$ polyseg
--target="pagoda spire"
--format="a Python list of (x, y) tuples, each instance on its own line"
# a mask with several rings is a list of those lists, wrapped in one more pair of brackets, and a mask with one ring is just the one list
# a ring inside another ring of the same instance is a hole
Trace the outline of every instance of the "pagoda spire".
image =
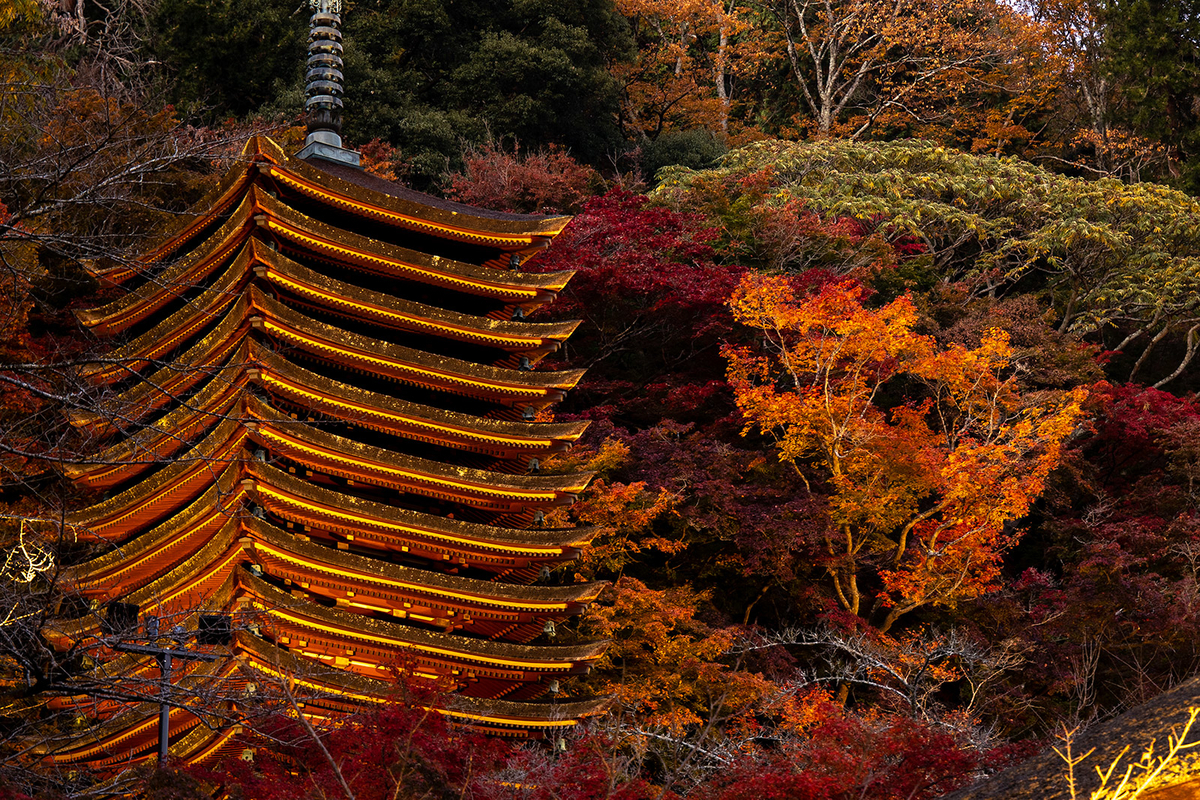
[(307, 132), (304, 148), (296, 155), (301, 158), (317, 157), (358, 166), (360, 162), (359, 153), (342, 148), (341, 130), (342, 126), (343, 93), (341, 12), (341, 0), (308, 0), (312, 11), (306, 68), (306, 96), (305, 109)]

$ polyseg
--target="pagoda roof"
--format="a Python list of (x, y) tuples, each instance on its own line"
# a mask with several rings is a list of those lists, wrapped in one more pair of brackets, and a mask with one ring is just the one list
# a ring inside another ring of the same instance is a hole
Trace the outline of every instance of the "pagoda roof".
[[(129, 765), (139, 760), (138, 755), (147, 755), (158, 743), (158, 705), (145, 703), (111, 719), (83, 735), (73, 734), (62, 737), (59, 741), (48, 743), (42, 753), (43, 760), (50, 764), (69, 764), (86, 760), (92, 769)], [(174, 737), (183, 732), (193, 730), (204, 722), (198, 716), (183, 708), (176, 707), (169, 710), (169, 735)]]
[(252, 358), (258, 371), (255, 381), (270, 392), (297, 404), (359, 426), (397, 435), (480, 452), (528, 453), (532, 450), (559, 450), (578, 439), (587, 427), (587, 422), (548, 423), (499, 420), (455, 412), (403, 400), (330, 379), (299, 366), (279, 355), (252, 344)]
[(80, 483), (101, 489), (129, 479), (158, 465), (230, 416), (242, 416), (234, 407), (248, 381), (289, 403), (367, 429), (380, 431), (406, 438), (499, 457), (539, 456), (566, 449), (586, 429), (588, 422), (554, 423), (531, 423), (489, 419), (410, 402), (358, 388), (315, 374), (250, 341), (242, 353), (235, 353), (224, 368), (213, 374), (205, 385), (158, 421), (100, 452), (90, 464), (64, 465), (63, 472)]
[(242, 201), (249, 186), (258, 174), (257, 167), (247, 160), (236, 165), (225, 174), (215, 188), (203, 196), (195, 206), (196, 210), (185, 213), (175, 225), (167, 227), (166, 233), (155, 246), (140, 255), (131, 265), (123, 264), (105, 268), (101, 268), (89, 263), (84, 264), (93, 276), (110, 284), (119, 285), (138, 275), (146, 274), (154, 265), (163, 263), (191, 243)]
[(578, 383), (586, 370), (539, 372), (499, 368), (426, 352), (360, 335), (304, 316), (251, 286), (247, 294), (253, 307), (261, 311), (261, 316), (251, 318), (251, 323), (265, 331), (276, 340), (329, 362), (407, 383), (478, 398), (511, 403), (523, 399), (535, 402), (555, 401)]
[[(234, 483), (247, 488), (257, 502), (285, 519), (310, 524), (388, 549), (432, 554), (438, 560), (473, 561), (486, 568), (489, 563), (510, 564), (521, 560), (558, 561), (572, 558), (595, 536), (595, 528), (522, 530), (503, 528), (412, 511), (322, 488), (242, 454), (241, 460), (225, 460), (226, 467), (214, 476), (221, 462), (202, 459), (178, 461), (123, 493), (69, 516), (66, 522), (83, 539), (103, 539), (117, 526), (117, 536), (132, 529), (131, 517), (143, 527), (169, 514), (182, 503), (190, 502), (183, 510), (150, 531), (146, 543), (161, 543), (172, 537), (184, 537), (195, 531), (187, 526), (202, 513), (223, 513), (222, 506), (209, 505), (202, 492), (170, 491), (173, 486), (190, 487), (196, 475), (201, 477), (200, 487), (213, 482), (211, 498), (236, 497)], [(218, 450), (244, 443), (245, 431), (230, 420), (219, 426), (210, 446)], [(99, 558), (118, 561), (125, 552), (129, 557), (142, 556), (137, 537), (126, 548)], [(203, 521), (211, 524), (211, 517), (201, 516)]]
[[(261, 243), (253, 238), (242, 243), (237, 253), (220, 276), (197, 296), (189, 300), (186, 305), (131, 341), (109, 352), (106, 356), (109, 371), (121, 376), (133, 371), (140, 371), (145, 365), (168, 355), (205, 328), (243, 293), (244, 286), (253, 275), (252, 265), (261, 259), (261, 251), (271, 252)], [(102, 321), (96, 321), (95, 332), (105, 334), (111, 331)], [(101, 373), (92, 372), (89, 376), (94, 378)], [(87, 312), (76, 313), (80, 317)]]
[(512, 271), (472, 264), (379, 241), (326, 223), (304, 214), (255, 186), (251, 188), (250, 194), (261, 213), (255, 218), (259, 226), (307, 251), (365, 271), (453, 289), (480, 296), (529, 302), (536, 299), (547, 300), (564, 287), (574, 273), (570, 271), (536, 273)]
[(96, 455), (91, 463), (67, 464), (60, 467), (65, 475), (78, 483), (95, 488), (105, 488), (126, 481), (137, 475), (162, 465), (165, 459), (192, 445), (196, 439), (208, 433), (222, 421), (231, 417), (240, 417), (240, 402), (251, 370), (235, 355), (232, 364), (215, 373), (210, 380), (193, 395), (152, 424), (117, 442)]
[(185, 256), (121, 298), (97, 308), (79, 312), (79, 319), (86, 327), (102, 326), (106, 332), (117, 332), (131, 326), (196, 286), (202, 286), (228, 255), (241, 246), (254, 230), (266, 231), (319, 258), (328, 259), (369, 274), (409, 280), (509, 302), (534, 303), (549, 301), (569, 280), (573, 272), (533, 273), (508, 271), (450, 259), (380, 242), (327, 224), (303, 214), (252, 184), (228, 219)]
[(288, 629), (293, 637), (307, 637), (308, 654), (323, 646), (331, 653), (345, 654), (347, 642), (354, 644), (359, 657), (370, 658), (378, 669), (387, 669), (395, 660), (396, 654), (403, 653), (431, 665), (442, 663), (472, 665), (504, 675), (512, 675), (511, 680), (522, 680), (521, 673), (576, 674), (600, 658), (607, 646), (607, 640), (577, 645), (532, 645), (472, 638), (420, 629), (298, 599), (242, 569), (237, 581), (253, 609), (265, 615), (280, 634)]
[[(157, 409), (197, 385), (241, 343), (250, 327), (258, 327), (282, 343), (291, 345), (311, 356), (344, 367), (369, 371), (404, 383), (509, 404), (521, 401), (543, 403), (556, 401), (579, 381), (585, 370), (539, 372), (492, 367), (377, 340), (310, 319), (252, 286), (230, 307), (222, 321), (174, 361), (117, 398), (115, 408)], [(128, 375), (128, 364), (117, 358), (92, 363), (82, 371), (90, 380), (110, 383)], [(77, 425), (89, 422), (85, 415), (78, 415)]]
[[(316, 544), (247, 514), (226, 516), (218, 531), (204, 537), (201, 560), (215, 561), (240, 541), (250, 560), (270, 566), (271, 575), (320, 586), (316, 592), (352, 609), (410, 617), (486, 635), (525, 627), (523, 642), (541, 633), (544, 618), (561, 619), (578, 613), (599, 594), (605, 583), (599, 582), (551, 586), (528, 586), (475, 579), (398, 565)], [(152, 545), (135, 542), (138, 550), (122, 563), (113, 559), (111, 553), (69, 569), (66, 580), (84, 595), (103, 600), (137, 595), (143, 601), (141, 590), (153, 585), (153, 597), (170, 597), (182, 589), (192, 589), (209, 564), (197, 566), (188, 547), (171, 554), (152, 549)], [(161, 544), (164, 537), (155, 531), (141, 537)], [(177, 567), (186, 560), (190, 563), (188, 575), (180, 573)], [(159, 580), (170, 572), (173, 578)], [(147, 553), (158, 557), (147, 560)]]
[[(485, 345), (517, 353), (530, 352), (533, 361), (568, 337), (578, 325), (578, 321), (539, 323), (509, 321), (469, 315), (405, 300), (338, 281), (306, 267), (269, 248), (256, 237), (243, 241), (227, 268), (208, 288), (148, 331), (109, 354), (106, 361), (121, 365), (120, 373), (140, 369), (144, 363), (167, 354), (211, 322), (213, 317), (235, 302), (246, 284), (253, 276), (293, 292), (310, 302), (346, 317), (369, 321), (388, 328), (435, 334), (440, 337)], [(80, 311), (80, 319), (102, 334), (117, 331), (108, 318)]]
[(243, 420), (226, 419), (171, 464), (115, 496), (68, 516), (67, 522), (86, 536), (97, 536), (116, 525), (147, 525), (192, 499), (229, 464), (246, 458), (240, 449), (249, 441), (326, 474), (485, 508), (507, 509), (514, 504), (552, 505), (572, 502), (591, 478), (591, 473), (560, 475), (517, 475), (457, 466), (398, 453), (319, 430), (306, 423), (296, 423), (261, 399), (245, 396)]
[(141, 586), (169, 571), (176, 564), (192, 555), (212, 537), (227, 534), (226, 527), (239, 524), (237, 518), (248, 513), (239, 504), (247, 489), (241, 482), (242, 470), (232, 467), (224, 472), (212, 486), (186, 507), (159, 525), (106, 552), (67, 570), (64, 580), (85, 596), (112, 598)]
[(506, 559), (518, 558), (558, 561), (572, 559), (598, 533), (594, 527), (577, 528), (519, 529), (499, 527), (418, 512), (360, 498), (315, 485), (269, 465), (253, 462), (247, 464), (252, 497), (261, 505), (282, 518), (337, 533), (353, 535), (356, 542), (371, 542), (389, 549), (429, 552), (436, 560), (455, 561), (466, 558), (486, 568), (489, 558)]
[[(126, 601), (138, 605), (142, 613), (168, 617), (197, 608), (224, 606), (223, 598), (230, 596), (246, 611), (263, 615), (277, 638), (285, 636), (307, 642), (301, 655), (322, 654), (345, 656), (348, 642), (354, 644), (366, 668), (387, 674), (402, 653), (430, 666), (457, 664), (491, 670), (490, 678), (502, 681), (522, 681), (526, 673), (575, 674), (599, 658), (607, 647), (607, 640), (577, 645), (533, 645), (491, 640), (438, 632), (326, 606), (288, 594), (240, 566), (255, 559), (250, 553), (251, 542), (243, 538), (230, 543), (216, 536), (201, 549), (166, 574), (124, 597)], [(100, 629), (100, 619), (91, 615), (57, 627), (51, 636), (61, 642), (79, 641)]]
[[(157, 745), (159, 704), (151, 701), (136, 701), (125, 705), (119, 713), (83, 734), (73, 733), (35, 748), (35, 752), (49, 763), (67, 764), (86, 760), (93, 769), (132, 762), (140, 752), (150, 750)], [(169, 735), (174, 738), (205, 723), (203, 715), (181, 705), (186, 699), (192, 699), (194, 707), (201, 707), (199, 692), (208, 687), (211, 681), (230, 677), (237, 669), (236, 661), (226, 660), (208, 663), (193, 663), (188, 665), (187, 672), (174, 681), (174, 686), (182, 692), (175, 698), (182, 703), (169, 709)], [(115, 665), (111, 662), (105, 666), (110, 670)], [(196, 691), (191, 698), (185, 696), (192, 691)], [(111, 680), (111, 674), (104, 674), (106, 679)]]
[(545, 619), (560, 620), (582, 612), (606, 584), (599, 582), (550, 586), (526, 586), (463, 577), (397, 565), (301, 540), (261, 520), (250, 518), (243, 522), (254, 556), (272, 576), (287, 578), (309, 593), (334, 600), (335, 604), (360, 613), (385, 614), (442, 626), (493, 639), (502, 637), (524, 643), (543, 633)]
[[(311, 663), (263, 639), (239, 633), (236, 638), (237, 651), (245, 654), (247, 666), (276, 680), (285, 680), (317, 695), (306, 699), (313, 704), (321, 705), (324, 699), (353, 702), (364, 705), (387, 702), (396, 690), (393, 684), (379, 679), (339, 670), (314, 671)], [(581, 719), (603, 713), (611, 703), (607, 698), (599, 698), (550, 703), (527, 703), (454, 696), (447, 707), (435, 707), (431, 709), (451, 719), (470, 723), (483, 722), (501, 728), (521, 730), (553, 730), (572, 727)]]
[(320, 167), (289, 155), (267, 136), (252, 137), (242, 151), (242, 161), (226, 174), (219, 185), (196, 204), (202, 211), (180, 221), (159, 244), (138, 258), (137, 266), (93, 271), (98, 276), (118, 284), (138, 274), (147, 266), (163, 260), (185, 248), (220, 216), (228, 212), (260, 174), (269, 177), (282, 187), (338, 209), (396, 227), (423, 232), (453, 240), (485, 244), (522, 253), (523, 257), (563, 230), (570, 217), (517, 214), (482, 209), (424, 194), (365, 172), (322, 161)]
[[(71, 423), (79, 427), (108, 428), (116, 421), (133, 425), (176, 401), (222, 370), (222, 364), (227, 361), (234, 363), (244, 362), (249, 353), (246, 333), (250, 330), (249, 314), (246, 309), (247, 300), (244, 295), (238, 299), (231, 310), (215, 327), (170, 364), (161, 367), (106, 403), (105, 411), (76, 412), (71, 415)], [(120, 374), (120, 363), (94, 362), (81, 370), (85, 376), (100, 375), (100, 381), (114, 382), (125, 375)]]
[(576, 494), (584, 489), (594, 473), (579, 473), (559, 475), (515, 475), (446, 464), (442, 462), (397, 453), (320, 430), (307, 423), (292, 422), (285, 414), (259, 398), (250, 397), (246, 399), (247, 411), (246, 425), (252, 429), (251, 440), (270, 449), (272, 453), (290, 458), (332, 475), (448, 498), (469, 504), (491, 498), (501, 501), (517, 500), (528, 503), (554, 503), (571, 502)]
[(529, 351), (565, 340), (580, 324), (579, 320), (541, 323), (502, 320), (465, 314), (425, 304), (401, 299), (389, 294), (373, 291), (334, 279), (306, 267), (279, 253), (267, 250), (260, 258), (256, 274), (274, 285), (287, 289), (315, 304), (348, 317), (370, 321), (385, 327), (433, 334), (437, 336), (520, 352)]
[(239, 453), (250, 432), (235, 420), (226, 420), (192, 448), (187, 457), (178, 459), (154, 474), (112, 497), (66, 516), (64, 523), (82, 540), (129, 538), (128, 533), (153, 523), (204, 492)]
[(259, 213), (252, 193), (243, 198), (229, 218), (197, 247), (137, 288), (102, 306), (76, 311), (76, 317), (85, 326), (109, 334), (121, 331), (151, 315), (165, 305), (183, 296), (193, 289), (206, 286), (212, 273), (227, 263), (226, 259), (244, 245), (259, 228), (255, 218)]
[[(151, 403), (154, 394), (175, 396), (194, 385), (242, 341), (249, 326), (262, 329), (273, 338), (323, 360), (349, 368), (365, 370), (406, 383), (499, 402), (514, 402), (523, 398), (533, 402), (556, 401), (582, 377), (584, 370), (539, 372), (492, 367), (385, 342), (314, 320), (288, 307), (251, 284), (218, 325), (174, 361), (122, 396), (120, 400), (136, 405), (141, 399)], [(129, 375), (129, 365), (120, 359), (104, 359), (84, 368), (84, 374), (94, 382), (113, 382)]]
[(258, 168), (285, 186), (312, 198), (383, 223), (451, 238), (485, 243), (512, 249), (537, 243), (537, 237), (553, 237), (562, 231), (571, 217), (523, 214), (488, 210), (428, 195), (357, 169), (322, 160), (318, 165), (288, 155), (272, 140), (262, 137), (252, 144), (266, 157)]

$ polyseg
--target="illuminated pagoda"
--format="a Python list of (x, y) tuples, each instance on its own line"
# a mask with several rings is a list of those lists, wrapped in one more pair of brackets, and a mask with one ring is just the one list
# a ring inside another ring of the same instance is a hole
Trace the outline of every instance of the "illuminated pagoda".
[[(270, 686), (288, 687), (305, 716), (318, 723), (386, 701), (400, 680), (425, 679), (453, 687), (455, 700), (440, 713), (485, 731), (524, 737), (549, 736), (602, 709), (602, 702), (561, 700), (558, 680), (590, 670), (604, 646), (550, 644), (555, 624), (581, 612), (599, 593), (601, 584), (541, 585), (551, 568), (581, 555), (594, 531), (546, 527), (546, 512), (573, 501), (591, 476), (538, 474), (539, 461), (570, 448), (586, 424), (539, 421), (581, 378), (582, 371), (536, 371), (539, 360), (557, 349), (578, 323), (534, 323), (524, 318), (562, 290), (571, 273), (527, 274), (520, 267), (563, 229), (568, 219), (489, 212), (420, 194), (363, 172), (338, 138), (338, 16), (327, 4), (313, 16), (309, 82), (310, 135), (304, 150), (291, 158), (267, 137), (250, 140), (237, 167), (176, 233), (134, 265), (96, 273), (127, 290), (118, 301), (80, 314), (83, 325), (116, 343), (105, 359), (87, 367), (87, 378), (115, 399), (73, 422), (106, 446), (92, 464), (66, 469), (76, 484), (103, 492), (105, 498), (68, 518), (68, 529), (91, 550), (67, 578), (95, 610), (46, 632), (57, 647), (84, 646), (117, 685), (163, 681), (153, 648), (168, 640), (221, 658), (175, 660), (171, 691), (194, 698), (169, 709), (170, 757), (193, 764), (241, 749), (238, 703)], [(114, 770), (156, 755), (160, 709), (152, 688), (140, 703), (65, 697), (54, 703), (101, 721), (95, 730), (49, 747), (44, 758), (58, 764)]]

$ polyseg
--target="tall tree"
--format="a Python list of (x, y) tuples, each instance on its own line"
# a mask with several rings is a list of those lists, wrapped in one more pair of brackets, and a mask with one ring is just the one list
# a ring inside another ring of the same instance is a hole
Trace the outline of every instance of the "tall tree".
[(1121, 101), (1114, 113), (1138, 134), (1159, 141), (1168, 149), (1172, 162), (1172, 175), (1181, 187), (1193, 194), (1200, 193), (1200, 3), (1195, 0), (1110, 0), (1105, 13), (1107, 59), (1105, 65), (1109, 78), (1119, 85)]
[[(252, 113), (301, 81), (308, 16), (307, 2), (231, 0), (197, 3), (186, 0), (162, 0), (148, 19), (148, 50), (169, 69), (167, 96), (196, 119), (207, 122)], [(300, 96), (297, 90), (293, 115), (300, 114)]]
[(871, 0), (771, 0), (764, 5), (785, 34), (787, 58), (817, 135), (826, 137), (840, 131), (839, 125), (848, 124), (844, 132), (855, 137), (863, 135), (883, 112), (913, 105), (914, 94), (940, 78), (968, 69), (992, 55), (995, 42), (988, 42), (980, 24), (991, 16), (992, 4), (978, 0), (890, 0), (882, 3)]
[(749, 10), (732, 0), (688, 0), (682, 3), (665, 0), (619, 0), (617, 8), (629, 19), (638, 45), (638, 56), (629, 63), (618, 65), (617, 76), (623, 85), (622, 122), (627, 136), (653, 138), (665, 130), (702, 127), (728, 137), (735, 83), (742, 72), (766, 57), (764, 36), (752, 27)]

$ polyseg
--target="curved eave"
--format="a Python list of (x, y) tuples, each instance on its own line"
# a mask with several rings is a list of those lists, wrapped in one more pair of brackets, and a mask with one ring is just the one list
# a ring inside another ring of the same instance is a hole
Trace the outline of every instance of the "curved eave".
[(254, 186), (249, 196), (263, 212), (255, 218), (258, 225), (306, 250), (367, 271), (455, 289), (470, 294), (517, 302), (531, 302), (538, 298), (548, 299), (566, 285), (573, 273), (569, 271), (543, 273), (509, 272), (467, 263), (380, 242), (313, 219), (288, 206), (281, 200), (271, 197)]
[(191, 556), (213, 538), (231, 534), (229, 526), (236, 526), (244, 511), (238, 505), (246, 490), (240, 483), (241, 471), (235, 465), (225, 471), (215, 485), (203, 493), (184, 509), (161, 524), (110, 551), (69, 569), (63, 581), (84, 596), (116, 598), (135, 590), (166, 573)]
[(421, 598), (446, 608), (518, 611), (561, 617), (579, 613), (585, 605), (595, 600), (606, 584), (599, 582), (561, 586), (525, 586), (467, 578), (403, 566), (302, 541), (284, 531), (256, 518), (243, 519), (243, 528), (252, 541), (250, 547), (259, 560), (273, 561), (310, 576), (339, 580), (343, 588), (351, 588), (355, 595), (370, 599), (373, 589), (382, 594), (410, 598)]
[(244, 161), (226, 174), (216, 188), (200, 200), (196, 205), (201, 211), (193, 212), (191, 217), (169, 232), (161, 243), (139, 256), (136, 267), (120, 267), (106, 270), (88, 269), (94, 277), (118, 285), (151, 268), (153, 264), (167, 258), (190, 243), (201, 230), (234, 206), (258, 173), (258, 169), (251, 162), (262, 159), (251, 139), (243, 150)]
[[(564, 586), (524, 586), (473, 579), (401, 566), (307, 542), (266, 522), (250, 516), (229, 517), (195, 552), (154, 552), (153, 562), (145, 557), (146, 547), (133, 543), (142, 552), (129, 558), (132, 563), (114, 571), (110, 558), (104, 557), (73, 567), (66, 579), (84, 595), (101, 600), (125, 598), (154, 610), (161, 603), (168, 606), (181, 594), (193, 597), (210, 585), (224, 583), (233, 564), (253, 560), (273, 576), (325, 588), (319, 593), (353, 610), (390, 614), (399, 617), (415, 616), (432, 624), (448, 624), (478, 635), (475, 626), (499, 622), (511, 623), (510, 628), (533, 626), (524, 640), (540, 633), (545, 618), (560, 620), (581, 612), (602, 590), (604, 583), (576, 584)], [(138, 539), (163, 540), (156, 531)], [(439, 613), (439, 618), (419, 616), (421, 611)], [(235, 542), (246, 557), (235, 554)]]
[(69, 517), (69, 523), (84, 529), (80, 535), (94, 536), (115, 527), (148, 523), (198, 494), (206, 480), (211, 483), (230, 461), (242, 459), (240, 448), (249, 440), (270, 452), (327, 475), (488, 509), (513, 510), (529, 506), (550, 506), (572, 503), (590, 479), (591, 474), (538, 476), (521, 476), (447, 465), (440, 462), (403, 455), (317, 430), (304, 423), (282, 422), (287, 416), (258, 398), (247, 398), (242, 419), (227, 419), (172, 464), (108, 500)]
[(432, 306), (400, 299), (390, 295), (365, 289), (336, 280), (303, 266), (279, 253), (266, 251), (256, 272), (263, 279), (304, 299), (312, 304), (342, 315), (374, 323), (388, 328), (412, 331), (519, 352), (557, 346), (579, 326), (579, 321), (548, 323), (513, 322), (462, 314)]
[(206, 284), (210, 275), (236, 250), (241, 247), (256, 229), (254, 219), (256, 215), (255, 196), (253, 192), (244, 197), (229, 219), (208, 237), (200, 247), (190, 252), (180, 261), (133, 291), (106, 305), (77, 312), (76, 316), (83, 325), (107, 336), (122, 331), (146, 318), (195, 287)]
[[(394, 685), (386, 681), (342, 671), (328, 671), (315, 674), (302, 659), (261, 639), (239, 634), (234, 642), (239, 654), (244, 656), (248, 667), (265, 675), (273, 682), (285, 681), (314, 696), (313, 703), (320, 704), (326, 698), (367, 706), (385, 703), (394, 695)], [(514, 702), (463, 697), (454, 697), (450, 707), (430, 709), (458, 722), (477, 725), (483, 724), (534, 732), (557, 730), (575, 725), (579, 719), (603, 713), (611, 703), (605, 698), (551, 704)]]
[(520, 673), (577, 674), (600, 658), (607, 646), (606, 641), (582, 645), (540, 646), (488, 641), (422, 630), (296, 599), (243, 570), (238, 579), (255, 609), (270, 618), (276, 625), (298, 631), (333, 642), (349, 642), (360, 648), (415, 656), (429, 661)]
[[(125, 538), (130, 531), (157, 523), (160, 519), (193, 500), (219, 479), (229, 466), (244, 459), (243, 448), (252, 433), (237, 420), (225, 420), (187, 453), (168, 466), (113, 497), (69, 515), (65, 522), (75, 535), (86, 540)], [(421, 530), (438, 517), (428, 517), (423, 525), (388, 520), (386, 511), (384, 517), (372, 520), (370, 515), (359, 515), (359, 521), (369, 529), (402, 530), (449, 541), (457, 538), (440, 530), (441, 524), (434, 524), (431, 530)], [(435, 475), (424, 475), (414, 470), (407, 476), (391, 467), (376, 465), (371, 468), (377, 476), (380, 470), (393, 470), (396, 485), (434, 496), (437, 491), (431, 485), (448, 481)], [(470, 487), (465, 485), (460, 490), (465, 501), (480, 497), (486, 492), (505, 492), (486, 486)], [(519, 492), (514, 490), (508, 493), (513, 502), (533, 502), (536, 491)], [(341, 456), (332, 447), (324, 453), (321, 466), (328, 467)], [(302, 438), (278, 436), (292, 448), (306, 444)], [(256, 462), (244, 468), (249, 472), (272, 470)], [(252, 434), (258, 442), (275, 443), (261, 431)], [(545, 556), (563, 555), (568, 552), (561, 547), (555, 552), (544, 552)], [(501, 530), (479, 526), (479, 532)], [(370, 463), (365, 461), (357, 467), (366, 470)], [(344, 504), (353, 499), (343, 495), (340, 501)], [(301, 498), (293, 498), (294, 502), (305, 503)], [(348, 520), (356, 516), (344, 512)], [(465, 522), (450, 527), (459, 529)], [(496, 546), (481, 545), (487, 550)], [(434, 469), (438, 462), (429, 462)], [(321, 511), (319, 505), (311, 510)], [(393, 507), (383, 506), (379, 510)]]
[[(570, 217), (550, 217), (551, 224), (543, 225), (545, 233), (499, 233), (480, 230), (475, 223), (480, 219), (464, 213), (450, 212), (430, 214), (431, 209), (415, 204), (407, 204), (409, 213), (394, 211), (367, 200), (354, 199), (343, 192), (332, 190), (287, 168), (274, 166), (262, 166), (261, 172), (289, 190), (309, 199), (378, 223), (383, 223), (394, 227), (433, 235), (443, 239), (490, 246), (508, 252), (524, 253), (539, 248), (545, 242), (559, 234), (569, 221)], [(449, 221), (434, 221), (417, 216), (422, 213), (426, 216), (450, 217)], [(333, 176), (318, 172), (327, 181), (341, 181)], [(353, 187), (360, 196), (370, 191), (359, 187)]]
[(213, 730), (206, 727), (198, 727), (189, 733), (180, 741), (170, 746), (169, 755), (172, 760), (179, 761), (190, 767), (199, 766), (222, 756), (228, 755), (224, 752), (236, 736), (242, 732), (240, 725), (232, 725), (221, 729)]
[(529, 243), (533, 237), (554, 237), (569, 223), (571, 217), (557, 216), (533, 217), (529, 215), (480, 215), (467, 206), (449, 203), (433, 197), (408, 200), (349, 182), (296, 158), (287, 155), (268, 139), (269, 144), (260, 145), (269, 150), (276, 164), (263, 164), (261, 170), (286, 186), (312, 198), (360, 215), (393, 225), (466, 241), (480, 242), (510, 249)]
[(103, 364), (85, 370), (84, 374), (91, 380), (97, 382), (111, 382), (127, 376), (131, 371), (140, 371), (148, 364), (160, 361), (196, 335), (220, 316), (241, 297), (245, 285), (251, 277), (251, 267), (260, 257), (261, 244), (252, 239), (245, 242), (227, 268), (211, 287), (140, 336), (108, 353)]
[(258, 398), (248, 400), (246, 425), (252, 429), (251, 439), (274, 453), (327, 473), (380, 485), (451, 496), (468, 502), (475, 499), (548, 504), (571, 502), (590, 480), (592, 474), (521, 476), (443, 464), (439, 462), (396, 453), (319, 430), (302, 423), (284, 424), (285, 415)]
[[(250, 560), (241, 543), (235, 540), (231, 545), (229, 535), (216, 535), (205, 542), (201, 548), (153, 580), (122, 596), (123, 601), (138, 605), (140, 616), (155, 615), (182, 622), (185, 629), (195, 630), (199, 613), (227, 608), (236, 591), (237, 583), (235, 567)], [(85, 644), (95, 648), (97, 640), (104, 646), (101, 636), (102, 624), (99, 615), (93, 615), (60, 622), (52, 629), (44, 629), (42, 634), (60, 650)], [(145, 657), (140, 657), (137, 663), (146, 664)], [(128, 668), (122, 675), (130, 675)]]
[[(59, 744), (50, 744), (41, 754), (44, 761), (51, 764), (67, 764), (85, 762), (93, 769), (99, 769), (136, 760), (138, 755), (147, 752), (158, 743), (159, 705), (147, 699), (83, 736), (74, 735)], [(236, 669), (236, 664), (230, 659), (196, 666), (175, 683), (177, 687), (186, 691), (195, 690), (201, 692), (208, 681), (229, 677)], [(175, 740), (203, 723), (203, 719), (185, 707), (172, 707), (169, 712), (169, 736)], [(181, 703), (187, 703), (189, 699), (183, 698)]]
[(253, 359), (259, 365), (253, 378), (268, 391), (297, 404), (364, 427), (405, 437), (503, 456), (527, 454), (532, 450), (557, 451), (576, 441), (583, 433), (589, 423), (529, 423), (488, 419), (409, 402), (335, 381), (307, 370), (252, 344)]
[(82, 485), (103, 490), (162, 464), (163, 459), (174, 456), (229, 417), (242, 418), (241, 409), (235, 407), (248, 381), (290, 404), (366, 429), (500, 458), (538, 457), (565, 450), (582, 435), (588, 423), (528, 423), (494, 420), (446, 411), (363, 390), (325, 378), (288, 361), (250, 341), (248, 357), (237, 354), (199, 390), (152, 425), (100, 452), (92, 463), (62, 465), (64, 475)]
[(316, 486), (271, 466), (253, 462), (247, 465), (251, 477), (247, 479), (251, 494), (259, 504), (284, 519), (337, 533), (354, 535), (356, 540), (370, 540), (415, 552), (419, 549), (435, 553), (437, 559), (457, 562), (462, 558), (481, 561), (488, 558), (525, 559), (552, 562), (576, 557), (598, 532), (595, 528), (521, 530), (485, 525), (402, 509)]
[(131, 479), (143, 472), (162, 465), (163, 461), (190, 446), (226, 419), (241, 417), (240, 410), (236, 408), (248, 379), (248, 369), (240, 363), (223, 369), (195, 394), (183, 400), (181, 405), (156, 421), (152, 427), (146, 428), (100, 452), (91, 464), (68, 464), (61, 467), (63, 474), (80, 485), (98, 489), (104, 489)]
[(612, 701), (606, 698), (550, 703), (524, 703), (501, 700), (488, 700), (465, 697), (455, 697), (448, 708), (437, 710), (445, 717), (461, 724), (477, 727), (485, 727), (492, 732), (533, 731), (545, 733), (575, 726), (581, 719), (600, 715), (608, 711)]
[(347, 366), (412, 384), (512, 405), (523, 400), (534, 403), (556, 402), (583, 377), (585, 370), (568, 370), (556, 372), (533, 372), (486, 366), (368, 338), (309, 318), (264, 295), (252, 286), (248, 294), (254, 307), (263, 313), (250, 318), (251, 325), (263, 330), (275, 339), (335, 364)]
[[(102, 769), (118, 764), (132, 763), (157, 743), (158, 717), (157, 707), (151, 708), (146, 706), (135, 720), (132, 712), (106, 725), (86, 738), (73, 737), (61, 746), (43, 756), (43, 762), (48, 765), (62, 765), (86, 762), (91, 769)], [(171, 708), (169, 715), (169, 729), (172, 736), (194, 729), (202, 721), (183, 708)]]
[[(170, 363), (153, 372), (117, 398), (112, 405), (118, 417), (127, 421), (134, 421), (165, 405), (199, 383), (206, 375), (210, 375), (245, 339), (250, 327), (250, 314), (247, 298), (244, 294), (226, 309), (224, 317), (209, 332)], [(130, 375), (123, 362), (106, 359), (85, 366), (82, 374), (95, 384), (111, 384)], [(95, 425), (97, 415), (76, 414), (73, 418), (74, 425)]]
[(127, 537), (131, 531), (154, 523), (163, 516), (192, 501), (216, 481), (235, 457), (239, 457), (249, 431), (236, 421), (226, 420), (193, 448), (187, 455), (115, 496), (67, 516), (64, 523), (79, 539), (92, 540)]

